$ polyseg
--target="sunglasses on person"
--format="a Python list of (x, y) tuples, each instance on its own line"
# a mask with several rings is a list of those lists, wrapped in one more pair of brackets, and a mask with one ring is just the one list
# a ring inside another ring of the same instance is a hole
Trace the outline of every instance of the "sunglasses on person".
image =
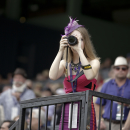
[(124, 71), (128, 70), (128, 67), (114, 67), (118, 72), (121, 68), (122, 71)]

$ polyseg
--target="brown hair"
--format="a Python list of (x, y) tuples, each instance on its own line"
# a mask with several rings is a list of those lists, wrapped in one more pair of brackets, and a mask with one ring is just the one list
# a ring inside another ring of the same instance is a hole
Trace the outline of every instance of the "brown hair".
[[(92, 43), (90, 39), (90, 36), (87, 30), (83, 27), (78, 27), (80, 28), (74, 29), (80, 32), (83, 38), (84, 44), (84, 51), (83, 49), (84, 54), (86, 57), (87, 58), (91, 59), (89, 60), (98, 59), (99, 60), (101, 58), (97, 57), (96, 52)], [(71, 49), (69, 47), (68, 49), (68, 62), (72, 62), (71, 61), (73, 57), (73, 53)], [(67, 49), (66, 47), (64, 51), (64, 56), (63, 58), (66, 62), (66, 49)]]

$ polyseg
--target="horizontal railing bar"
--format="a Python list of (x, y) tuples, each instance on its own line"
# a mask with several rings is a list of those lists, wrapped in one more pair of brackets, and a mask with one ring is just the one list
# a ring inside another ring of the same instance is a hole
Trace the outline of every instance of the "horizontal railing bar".
[[(69, 98), (68, 99), (73, 97), (76, 96), (74, 97), (79, 96), (84, 96), (85, 95), (85, 91), (83, 92), (79, 92), (71, 93), (63, 95), (59, 95), (61, 96), (57, 95), (46, 97), (37, 98), (23, 101), (20, 101), (20, 104), (31, 103), (35, 102), (46, 101), (50, 100), (59, 99), (61, 100), (61, 98)], [(68, 97), (68, 96), (69, 96), (70, 97)]]
[(115, 101), (124, 103), (129, 104), (130, 104), (130, 100), (125, 98), (115, 96), (107, 94), (102, 93), (89, 90), (88, 89), (90, 95), (91, 94), (93, 96), (102, 98)]
[[(62, 102), (62, 101), (59, 103), (71, 102), (71, 101), (75, 101), (78, 99), (74, 100), (73, 99), (73, 97), (77, 98), (81, 97), (84, 97), (85, 92), (78, 92), (76, 93), (72, 93), (64, 95), (56, 96), (45, 97), (33, 99), (29, 100), (23, 101), (20, 102), (21, 106), (23, 104), (33, 103), (34, 105), (34, 102), (45, 102), (52, 101), (52, 104), (47, 104), (50, 105), (57, 104), (57, 102), (54, 103), (54, 101), (60, 99), (61, 101), (61, 97), (64, 101)], [(102, 93), (89, 90), (86, 90), (90, 92), (88, 93), (91, 94), (93, 96), (102, 98), (110, 100), (114, 100), (115, 101), (124, 103), (129, 104), (130, 104), (130, 100), (125, 98), (118, 97), (111, 95)], [(37, 104), (40, 105), (44, 105), (42, 104)], [(81, 99), (83, 98), (79, 98)]]
[(52, 100), (37, 102), (29, 103), (21, 104), (21, 107), (24, 108), (37, 107), (42, 106), (51, 105), (60, 104), (73, 101), (79, 101), (83, 100), (84, 97), (79, 96), (77, 97), (71, 97), (71, 99), (69, 100), (65, 99), (67, 98), (62, 98), (62, 100), (60, 99), (56, 100)]

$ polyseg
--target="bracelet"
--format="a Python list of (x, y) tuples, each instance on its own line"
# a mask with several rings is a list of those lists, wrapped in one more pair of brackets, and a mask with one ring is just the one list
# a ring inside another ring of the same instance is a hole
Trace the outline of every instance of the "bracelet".
[(82, 69), (86, 70), (91, 69), (92, 69), (91, 65), (89, 63), (88, 65), (82, 66), (81, 65)]

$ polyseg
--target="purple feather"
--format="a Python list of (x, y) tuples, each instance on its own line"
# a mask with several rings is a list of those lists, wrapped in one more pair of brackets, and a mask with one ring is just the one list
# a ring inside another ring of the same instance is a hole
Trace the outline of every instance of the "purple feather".
[(64, 28), (65, 34), (66, 35), (70, 34), (70, 33), (79, 27), (83, 26), (84, 25), (80, 25), (76, 22), (79, 21), (75, 19), (77, 18), (74, 19), (70, 17), (69, 16), (70, 20), (70, 21), (66, 27)]

